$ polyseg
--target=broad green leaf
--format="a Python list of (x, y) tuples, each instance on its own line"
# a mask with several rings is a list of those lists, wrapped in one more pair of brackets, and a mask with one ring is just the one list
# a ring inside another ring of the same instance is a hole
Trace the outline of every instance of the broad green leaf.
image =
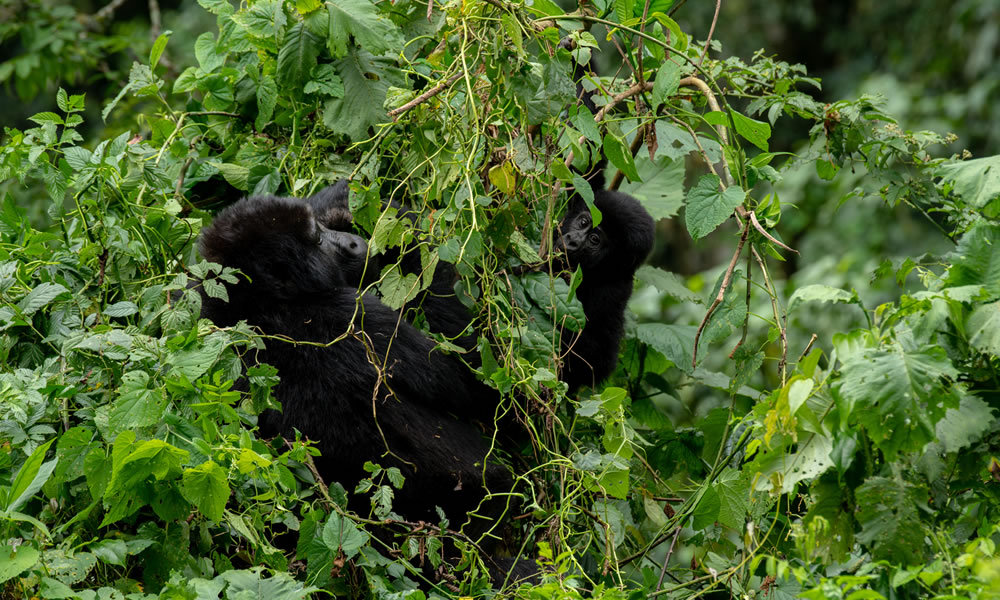
[(209, 160), (209, 164), (218, 169), (222, 174), (226, 181), (236, 188), (242, 191), (248, 191), (248, 181), (250, 173), (250, 169), (244, 166), (230, 163), (221, 163)]
[(596, 144), (602, 144), (602, 138), (597, 124), (594, 120), (594, 116), (586, 106), (580, 105), (572, 120), (574, 124), (587, 139)]
[(277, 57), (277, 69), (278, 81), (283, 88), (297, 88), (305, 82), (317, 64), (317, 60), (321, 47), (321, 41), (301, 21), (291, 28), (286, 35)]
[(160, 440), (149, 440), (138, 443), (128, 455), (115, 463), (111, 481), (105, 493), (105, 501), (111, 501), (113, 495), (123, 491), (126, 495), (134, 493), (134, 488), (151, 476), (158, 480), (176, 477), (181, 471), (181, 465), (187, 460), (189, 453)]
[(984, 353), (1000, 356), (1000, 301), (988, 304), (976, 306), (968, 318), (966, 326), (969, 338), (969, 344), (974, 348)]
[(58, 462), (58, 457), (48, 462), (43, 462), (47, 451), (57, 438), (52, 438), (47, 442), (37, 447), (19, 469), (11, 484), (10, 489), (6, 496), (7, 500), (4, 507), (4, 511), (9, 513), (15, 511), (41, 489)]
[(329, 50), (334, 57), (339, 58), (348, 54), (348, 36), (354, 36), (357, 45), (373, 55), (380, 55), (387, 52), (399, 52), (402, 48), (402, 35), (393, 22), (379, 14), (374, 4), (368, 0), (331, 0), (327, 5), (330, 17), (328, 43)]
[(226, 55), (217, 53), (215, 36), (210, 32), (205, 32), (198, 37), (195, 43), (194, 51), (202, 72), (207, 74), (214, 71), (223, 65)]
[(212, 461), (207, 461), (199, 466), (184, 470), (181, 483), (181, 492), (184, 498), (196, 506), (200, 512), (213, 522), (217, 522), (222, 519), (225, 506), (230, 496), (230, 489), (227, 479), (226, 471)]
[[(319, 591), (317, 587), (309, 586), (296, 580), (288, 573), (278, 572), (272, 577), (262, 577), (263, 569), (259, 567), (252, 570), (238, 569), (231, 569), (218, 576), (215, 580), (224, 580), (229, 584), (225, 591), (225, 597), (235, 600), (304, 600), (312, 597), (313, 592)], [(210, 597), (220, 597), (216, 594)]]
[(19, 575), (37, 562), (40, 556), (39, 552), (33, 545), (26, 543), (21, 543), (15, 547), (8, 542), (0, 546), (0, 583), (3, 583)]
[(344, 91), (344, 85), (341, 79), (336, 73), (332, 65), (328, 64), (321, 64), (316, 66), (311, 73), (311, 79), (304, 87), (304, 93), (320, 93), (335, 98), (343, 97)]
[(256, 93), (256, 97), (258, 112), (254, 125), (256, 130), (260, 131), (266, 127), (270, 122), (277, 102), (278, 94), (278, 88), (274, 78), (269, 75), (263, 75), (259, 81)]
[(800, 438), (796, 452), (789, 452), (780, 445), (773, 449), (761, 450), (747, 468), (755, 475), (755, 488), (759, 491), (768, 491), (774, 493), (790, 493), (796, 489), (799, 482), (812, 480), (825, 472), (834, 465), (830, 455), (833, 449), (831, 441), (827, 436), (816, 434), (807, 434), (804, 440)]
[(754, 120), (738, 112), (732, 111), (737, 133), (766, 153), (768, 150), (768, 141), (771, 135), (771, 130), (770, 125), (766, 122)]
[(678, 90), (680, 78), (680, 66), (672, 60), (669, 59), (664, 61), (657, 73), (653, 89), (651, 95), (652, 109), (655, 110), (665, 103), (669, 97), (673, 96)]
[(323, 528), (322, 539), (324, 544), (333, 551), (341, 549), (347, 559), (353, 558), (367, 542), (369, 538), (367, 533), (357, 528), (353, 521), (336, 513), (332, 513)]
[(624, 181), (619, 189), (637, 198), (655, 220), (674, 217), (684, 204), (684, 161), (651, 161), (641, 152), (635, 163), (641, 181), (634, 182)]
[(874, 560), (885, 560), (904, 565), (921, 564), (924, 558), (924, 530), (920, 517), (921, 509), (926, 506), (927, 490), (898, 478), (873, 477), (857, 488), (857, 520), (862, 529), (856, 536), (860, 542), (870, 545)]
[[(700, 342), (709, 344), (723, 341), (735, 332), (743, 327), (744, 322), (747, 318), (748, 310), (745, 291), (741, 290), (740, 281), (742, 277), (742, 271), (737, 270), (733, 274), (721, 302), (711, 316), (702, 333), (702, 338)], [(721, 272), (709, 297), (714, 300), (721, 288), (725, 274)]]
[(731, 186), (722, 193), (719, 189), (720, 180), (715, 174), (706, 174), (701, 177), (696, 185), (688, 192), (685, 218), (687, 228), (692, 237), (697, 240), (709, 234), (730, 217), (734, 210), (745, 200), (745, 192), (737, 186)]
[(249, 8), (232, 15), (231, 19), (253, 36), (261, 38), (273, 38), (283, 29), (287, 22), (282, 0), (260, 0)]
[(381, 276), (379, 287), (383, 302), (388, 306), (396, 310), (400, 309), (408, 302), (414, 299), (426, 286), (422, 286), (419, 275), (414, 273), (402, 274), (398, 265), (393, 264), (388, 266)]
[(718, 521), (723, 525), (730, 527), (737, 531), (742, 531), (747, 517), (749, 491), (747, 483), (737, 476), (735, 471), (727, 469), (713, 485), (719, 499)]
[[(366, 52), (351, 50), (345, 57), (336, 63), (336, 68), (343, 82), (344, 88), (343, 97), (330, 100), (325, 104), (323, 111), (323, 122), (331, 131), (347, 135), (354, 141), (365, 139), (371, 126), (389, 120), (384, 105), (387, 92), (390, 86), (402, 83), (400, 74), (390, 62), (377, 58)], [(350, 0), (366, 4), (368, 0)]]
[(586, 318), (581, 304), (578, 299), (569, 300), (569, 285), (562, 278), (550, 278), (546, 273), (529, 273), (523, 280), (525, 290), (535, 304), (548, 312), (557, 326), (563, 326), (572, 331), (578, 331), (583, 327)]
[(106, 307), (102, 313), (109, 317), (118, 318), (130, 316), (137, 313), (139, 310), (135, 303), (128, 301), (121, 301)]
[(190, 347), (174, 352), (168, 356), (166, 362), (191, 382), (204, 374), (218, 359), (226, 343), (226, 336), (219, 334), (213, 333)]
[(692, 359), (695, 333), (697, 328), (693, 326), (658, 323), (642, 323), (637, 328), (637, 337), (643, 342), (654, 348), (668, 358), (677, 368), (686, 373), (692, 374)]
[(844, 364), (841, 373), (840, 392), (848, 403), (847, 408), (851, 418), (861, 423), (867, 430), (873, 441), (892, 461), (899, 451), (920, 451), (925, 444), (935, 439), (935, 424), (944, 417), (946, 409), (957, 407), (959, 402), (950, 382), (957, 378), (958, 373), (941, 347), (928, 347), (916, 352), (907, 351), (897, 344), (886, 350), (871, 350), (854, 356)]
[[(657, 144), (657, 148), (654, 155), (654, 159), (666, 158), (676, 163), (692, 152), (700, 152), (690, 132), (679, 126), (666, 120), (658, 119), (654, 126)], [(681, 162), (681, 167), (683, 171), (683, 162)]]
[(963, 394), (958, 407), (948, 409), (943, 417), (936, 425), (936, 434), (945, 451), (950, 453), (958, 451), (980, 440), (984, 434), (991, 430), (996, 418), (993, 408), (977, 397), (969, 394)]
[(952, 190), (961, 197), (968, 204), (976, 208), (983, 208), (992, 201), (1000, 197), (1000, 155), (976, 159), (952, 162), (938, 167), (938, 172), (942, 178), (942, 183), (952, 186)]
[(605, 155), (612, 164), (624, 173), (624, 174), (631, 182), (636, 182), (640, 180), (632, 155), (622, 139), (610, 132), (606, 132), (603, 138), (603, 148)]
[(951, 255), (952, 265), (947, 274), (946, 287), (952, 287), (968, 285), (982, 285), (991, 298), (1000, 297), (1000, 226), (981, 222), (961, 237), (957, 247)]
[(29, 316), (48, 305), (58, 297), (63, 294), (69, 293), (69, 290), (62, 285), (56, 283), (44, 282), (33, 289), (18, 302), (18, 306), (23, 313)]
[(858, 302), (857, 294), (822, 284), (810, 284), (797, 289), (792, 295), (788, 302), (788, 306), (787, 311), (790, 313), (800, 304), (804, 302), (817, 302), (838, 303), (845, 304)]
[(149, 387), (149, 374), (143, 371), (130, 371), (123, 375), (118, 399), (115, 401), (109, 417), (109, 426), (112, 432), (116, 433), (126, 429), (149, 426), (160, 422), (167, 404), (167, 400), (164, 394), (162, 386)]

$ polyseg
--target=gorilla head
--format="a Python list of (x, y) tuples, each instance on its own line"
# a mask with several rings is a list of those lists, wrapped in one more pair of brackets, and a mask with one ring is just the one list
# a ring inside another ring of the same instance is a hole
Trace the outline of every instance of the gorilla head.
[(240, 270), (254, 283), (234, 286), (230, 291), (230, 303), (233, 310), (247, 309), (265, 302), (286, 302), (303, 294), (324, 294), (338, 287), (358, 285), (365, 267), (367, 245), (363, 239), (351, 233), (330, 229), (315, 218), (309, 204), (297, 199), (268, 196), (245, 198), (221, 211), (201, 237), (199, 249), (207, 260)]

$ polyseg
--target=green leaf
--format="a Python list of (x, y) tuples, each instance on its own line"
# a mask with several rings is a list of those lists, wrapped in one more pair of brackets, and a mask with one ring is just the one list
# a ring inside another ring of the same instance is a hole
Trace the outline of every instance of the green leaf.
[(38, 561), (40, 554), (38, 550), (32, 545), (25, 543), (21, 543), (15, 547), (9, 543), (5, 543), (0, 548), (0, 583), (5, 582), (19, 575), (34, 565)]
[[(135, 487), (152, 475), (157, 481), (175, 477), (181, 472), (180, 466), (187, 460), (189, 453), (160, 440), (148, 440), (143, 442), (139, 442), (131, 452), (119, 461), (115, 461), (111, 481), (104, 495), (105, 501), (111, 501), (116, 493), (123, 492), (127, 495), (133, 493)], [(119, 450), (116, 443), (115, 451)]]
[(951, 256), (953, 263), (947, 274), (946, 287), (954, 287), (966, 285), (982, 285), (991, 298), (1000, 297), (1000, 226), (980, 222), (963, 236)]
[(546, 273), (529, 273), (524, 279), (524, 288), (535, 304), (547, 311), (557, 326), (563, 326), (572, 331), (579, 331), (583, 327), (586, 318), (581, 303), (576, 299), (570, 301), (569, 296), (569, 286), (562, 278), (550, 278)]
[(196, 506), (200, 512), (213, 522), (217, 522), (222, 519), (225, 506), (230, 496), (230, 488), (227, 480), (226, 471), (212, 461), (207, 461), (197, 467), (185, 469), (182, 477), (181, 490), (182, 496)]
[(226, 55), (217, 53), (215, 37), (211, 32), (204, 32), (196, 40), (194, 49), (196, 58), (203, 73), (211, 73), (223, 65)]
[(1000, 196), (1000, 155), (977, 159), (958, 161), (941, 165), (937, 171), (942, 178), (942, 183), (951, 185), (953, 192), (959, 195), (968, 204), (976, 208), (982, 208)]
[(673, 217), (684, 204), (684, 161), (666, 161), (662, 160), (655, 162), (640, 154), (636, 161), (637, 170), (641, 181), (632, 182), (624, 181), (620, 190), (637, 198), (655, 220)]
[(640, 341), (647, 344), (667, 357), (677, 368), (686, 373), (691, 374), (693, 370), (692, 363), (692, 357), (696, 327), (692, 326), (657, 323), (642, 323), (637, 328), (637, 336)]
[(788, 452), (781, 444), (772, 449), (761, 449), (747, 468), (751, 473), (758, 475), (755, 486), (758, 491), (768, 491), (774, 493), (790, 493), (795, 490), (800, 482), (814, 479), (835, 465), (830, 457), (834, 446), (828, 437), (817, 434), (808, 434), (804, 439), (800, 439), (795, 452)]
[(104, 315), (115, 318), (127, 317), (137, 313), (139, 310), (135, 303), (128, 301), (121, 301), (109, 306), (108, 306), (102, 311)]
[(667, 99), (675, 94), (678, 90), (680, 78), (680, 66), (671, 60), (666, 60), (661, 66), (657, 73), (651, 95), (652, 108), (654, 111), (667, 101)]
[[(347, 134), (354, 142), (366, 139), (370, 126), (389, 120), (384, 105), (389, 86), (402, 83), (399, 71), (388, 61), (377, 58), (366, 52), (352, 50), (346, 57), (336, 63), (336, 68), (343, 81), (344, 89), (343, 97), (330, 100), (324, 105), (323, 116), (324, 125), (336, 133)], [(351, 0), (366, 3), (368, 0)]]
[(109, 417), (109, 428), (115, 433), (128, 429), (150, 426), (159, 422), (167, 405), (167, 401), (162, 386), (149, 387), (149, 374), (143, 371), (130, 371), (123, 375), (118, 399), (115, 401)]
[(661, 292), (683, 302), (703, 303), (702, 299), (687, 287), (678, 275), (650, 265), (642, 265), (637, 272), (637, 276), (639, 280), (655, 287)]
[(283, 29), (287, 22), (287, 18), (284, 12), (282, 0), (261, 0), (249, 8), (231, 16), (232, 21), (244, 28), (251, 35), (260, 38), (274, 38)]
[(167, 30), (160, 34), (154, 42), (151, 48), (149, 62), (150, 68), (155, 68), (157, 65), (167, 45), (169, 38), (172, 34), (172, 30)]
[(822, 284), (810, 284), (797, 289), (792, 295), (788, 302), (787, 312), (791, 313), (798, 305), (804, 302), (821, 302), (846, 304), (859, 302), (857, 294)]
[(243, 191), (248, 191), (248, 183), (250, 172), (249, 168), (241, 165), (226, 163), (221, 163), (210, 161), (208, 163), (220, 171), (227, 182), (234, 187)]
[(348, 51), (348, 36), (353, 35), (358, 46), (374, 55), (380, 55), (387, 52), (399, 52), (402, 48), (402, 35), (393, 22), (380, 16), (374, 4), (368, 0), (333, 0), (327, 3), (330, 19), (327, 43), (330, 51), (336, 59), (345, 56)]
[[(231, 569), (218, 576), (215, 580), (224, 580), (229, 584), (225, 591), (225, 598), (245, 600), (303, 600), (311, 597), (312, 593), (319, 590), (315, 587), (306, 585), (296, 580), (286, 573), (278, 572), (272, 577), (261, 577), (263, 567), (258, 567), (252, 570)], [(214, 593), (212, 597), (218, 597), (218, 593)]]
[(688, 192), (686, 213), (685, 217), (687, 229), (692, 237), (697, 240), (707, 235), (728, 219), (733, 212), (745, 199), (745, 192), (737, 186), (730, 186), (723, 192), (719, 191), (720, 178), (713, 174), (706, 174), (701, 177), (696, 185)]
[(994, 415), (994, 409), (978, 397), (967, 394), (962, 394), (958, 408), (949, 408), (942, 419), (936, 423), (936, 435), (947, 453), (956, 452), (982, 439), (983, 435), (990, 431), (996, 419)]
[(4, 511), (9, 513), (15, 511), (36, 493), (44, 484), (57, 464), (58, 457), (48, 462), (43, 462), (47, 451), (57, 438), (52, 438), (47, 442), (37, 447), (23, 464), (16, 475), (6, 496), (7, 500), (4, 507)]
[(304, 93), (318, 93), (337, 98), (342, 97), (344, 93), (344, 85), (341, 79), (336, 73), (332, 65), (328, 64), (320, 64), (315, 67), (311, 74), (312, 79), (304, 86)]
[(894, 564), (912, 565), (924, 562), (924, 530), (919, 516), (921, 508), (925, 506), (928, 493), (926, 489), (911, 484), (898, 477), (891, 479), (883, 477), (873, 477), (856, 489), (857, 519), (862, 529), (856, 536), (861, 543), (870, 545), (873, 558), (877, 560), (887, 560)]
[(379, 286), (383, 301), (386, 305), (395, 310), (402, 308), (406, 303), (414, 299), (425, 286), (421, 285), (419, 275), (414, 273), (403, 275), (398, 265), (393, 264), (388, 266), (382, 275)]
[(353, 558), (368, 541), (369, 537), (367, 533), (357, 528), (353, 521), (336, 513), (332, 513), (323, 528), (321, 539), (327, 547), (335, 552), (340, 548), (347, 559)]
[(319, 39), (301, 22), (294, 25), (286, 35), (277, 57), (277, 69), (278, 81), (283, 88), (288, 87), (297, 88), (305, 82), (317, 64), (317, 58), (321, 48)]
[(635, 182), (640, 180), (633, 158), (629, 150), (621, 139), (610, 132), (606, 132), (603, 139), (603, 147), (605, 155), (612, 164), (624, 173), (629, 180)]
[(256, 93), (258, 112), (255, 122), (255, 129), (258, 131), (262, 130), (271, 120), (277, 102), (278, 94), (278, 88), (274, 78), (269, 75), (263, 75), (259, 81)]
[(594, 119), (594, 116), (586, 106), (580, 105), (577, 111), (573, 118), (573, 123), (587, 139), (596, 144), (601, 144), (602, 142), (600, 131)]
[(847, 402), (850, 416), (866, 428), (875, 444), (885, 452), (889, 460), (894, 460), (898, 451), (918, 451), (935, 439), (935, 426), (944, 416), (947, 409), (958, 407), (959, 401), (950, 382), (957, 378), (958, 373), (941, 347), (927, 347), (915, 352), (906, 351), (898, 343), (889, 350), (872, 350), (856, 355), (842, 366), (840, 390)]
[(69, 290), (60, 284), (44, 282), (32, 290), (18, 302), (18, 306), (23, 313), (29, 316), (46, 306), (62, 294), (68, 294)]
[(768, 141), (771, 135), (771, 130), (770, 125), (766, 122), (755, 120), (735, 111), (731, 111), (735, 124), (737, 133), (765, 152), (768, 152)]

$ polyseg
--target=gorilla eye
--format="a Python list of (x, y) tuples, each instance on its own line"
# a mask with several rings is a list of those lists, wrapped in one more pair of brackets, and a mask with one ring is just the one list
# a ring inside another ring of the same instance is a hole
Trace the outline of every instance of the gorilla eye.
[(593, 245), (599, 245), (601, 239), (599, 234), (595, 231), (590, 233), (588, 237), (589, 242)]
[(581, 228), (590, 226), (590, 220), (589, 216), (584, 215), (583, 217), (582, 215), (579, 221), (579, 225)]

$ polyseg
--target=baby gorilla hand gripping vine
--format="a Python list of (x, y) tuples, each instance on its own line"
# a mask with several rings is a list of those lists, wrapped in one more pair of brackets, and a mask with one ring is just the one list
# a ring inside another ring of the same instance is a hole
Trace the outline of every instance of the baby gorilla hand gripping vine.
[[(439, 521), (434, 506), (440, 506), (456, 528), (484, 500), (488, 491), (509, 492), (513, 483), (507, 469), (489, 460), (489, 446), (470, 421), (492, 419), (496, 393), (480, 383), (469, 369), (456, 358), (434, 351), (435, 343), (374, 297), (357, 293), (366, 253), (365, 241), (350, 233), (331, 230), (316, 218), (311, 203), (300, 199), (263, 196), (246, 198), (221, 211), (200, 238), (200, 252), (208, 260), (239, 269), (248, 278), (228, 287), (229, 303), (203, 295), (203, 315), (223, 327), (244, 320), (264, 333), (267, 348), (256, 358), (278, 368), (281, 380), (275, 391), (284, 409), (261, 414), (260, 425), (264, 434), (292, 436), (296, 429), (315, 442), (322, 453), (315, 465), (327, 481), (340, 481), (350, 490), (364, 475), (365, 460), (399, 468), (407, 478), (394, 503), (394, 510), (410, 520)], [(491, 500), (478, 509), (484, 519), (474, 520), (467, 532), (481, 532), (504, 511), (499, 501)], [(352, 498), (354, 509), (366, 515), (369, 508), (362, 499)]]

